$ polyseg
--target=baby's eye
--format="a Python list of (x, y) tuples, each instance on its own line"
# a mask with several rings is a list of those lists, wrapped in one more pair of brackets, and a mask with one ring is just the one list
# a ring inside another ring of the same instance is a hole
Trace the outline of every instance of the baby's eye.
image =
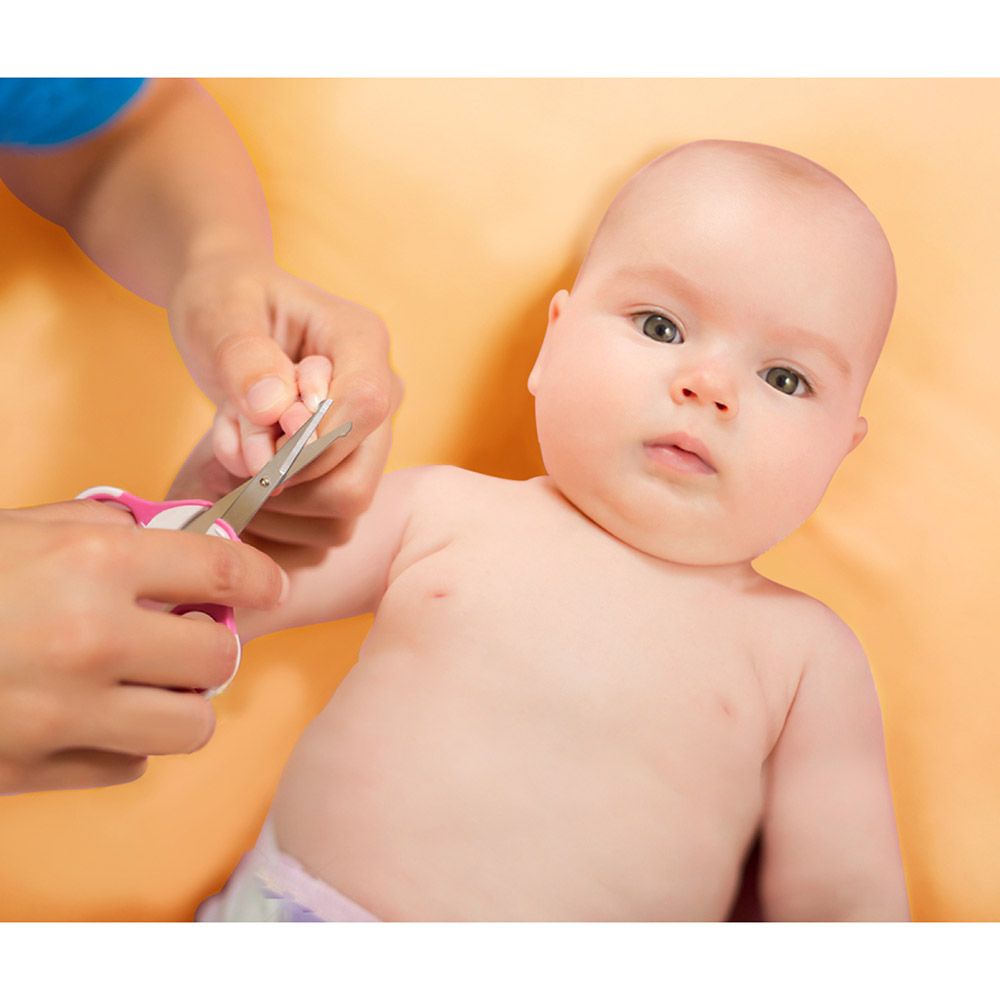
[(811, 394), (812, 390), (805, 378), (796, 372), (788, 368), (775, 366), (758, 373), (767, 383), (782, 393), (792, 396), (802, 396)]
[(654, 340), (665, 343), (683, 343), (683, 338), (677, 325), (671, 320), (660, 314), (641, 314), (635, 318), (642, 321), (641, 328), (643, 334)]

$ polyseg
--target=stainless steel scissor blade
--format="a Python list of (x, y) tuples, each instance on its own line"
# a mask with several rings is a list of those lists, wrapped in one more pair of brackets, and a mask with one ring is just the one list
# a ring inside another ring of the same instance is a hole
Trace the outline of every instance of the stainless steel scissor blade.
[(305, 444), (333, 402), (326, 399), (310, 418), (257, 474), (238, 486), (185, 525), (183, 530), (204, 533), (220, 518), (225, 520), (236, 533), (240, 534), (276, 489), (317, 457), (336, 440), (351, 431), (351, 422), (345, 423), (310, 445)]
[(331, 445), (337, 440), (347, 435), (352, 429), (353, 425), (351, 421), (347, 421), (306, 446), (294, 461), (285, 478), (290, 479), (322, 454)]

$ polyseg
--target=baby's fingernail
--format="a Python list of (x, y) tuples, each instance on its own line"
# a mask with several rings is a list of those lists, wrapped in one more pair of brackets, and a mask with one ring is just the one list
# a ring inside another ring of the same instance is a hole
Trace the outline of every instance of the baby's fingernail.
[(285, 386), (281, 379), (275, 376), (267, 376), (256, 383), (249, 389), (246, 396), (247, 402), (251, 409), (256, 412), (262, 412), (271, 408), (281, 401), (285, 394)]
[(274, 456), (274, 448), (269, 443), (255, 436), (244, 441), (243, 448), (243, 457), (252, 475), (256, 475)]
[(279, 605), (283, 605), (290, 592), (290, 580), (287, 573), (282, 569), (280, 569), (282, 583), (279, 598)]
[(323, 399), (318, 393), (310, 393), (305, 396), (303, 401), (311, 413), (315, 413)]

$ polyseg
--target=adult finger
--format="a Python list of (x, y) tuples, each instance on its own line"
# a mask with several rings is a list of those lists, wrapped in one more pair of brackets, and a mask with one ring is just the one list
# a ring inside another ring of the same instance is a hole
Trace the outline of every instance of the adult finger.
[(128, 511), (117, 505), (91, 499), (75, 500), (77, 499), (1, 512), (0, 516), (41, 522), (60, 523), (84, 523), (98, 525), (116, 525), (125, 526), (134, 525), (134, 519)]
[[(333, 374), (327, 394), (334, 401), (319, 429), (320, 435), (349, 420), (353, 425), (347, 440), (350, 452), (386, 421), (397, 408), (402, 398), (402, 382), (390, 367), (388, 357), (388, 334), (379, 320), (363, 309), (359, 321), (362, 325), (359, 331), (347, 329), (344, 321), (329, 330), (322, 339), (315, 338), (311, 345), (313, 350), (333, 359)], [(332, 448), (308, 467), (301, 475), (304, 482), (325, 475), (340, 460)]]
[(219, 687), (232, 675), (239, 649), (237, 637), (224, 625), (195, 616), (179, 616), (160, 609), (136, 608), (132, 617), (122, 623), (132, 641), (125, 644), (114, 665), (113, 677), (117, 682), (176, 689), (203, 691)]
[(37, 791), (78, 789), (110, 786), (131, 782), (142, 776), (147, 766), (147, 757), (88, 749), (73, 749), (58, 752), (42, 760), (24, 766), (21, 784), (24, 790)]
[(378, 336), (367, 330), (368, 335), (342, 340), (334, 356), (334, 369), (329, 388), (329, 397), (334, 400), (334, 407), (342, 409), (352, 421), (361, 436), (366, 437), (388, 418), (401, 398), (402, 383), (389, 366), (387, 334)]
[(128, 551), (129, 582), (136, 596), (165, 603), (211, 603), (268, 610), (279, 605), (287, 586), (287, 578), (279, 566), (266, 556), (249, 546), (224, 539), (184, 532), (149, 529), (136, 534)]
[(119, 685), (109, 691), (102, 702), (101, 711), (90, 716), (84, 728), (82, 744), (108, 751), (139, 756), (192, 753), (205, 745), (213, 734), (215, 726), (215, 714), (210, 702), (200, 694), (191, 692), (177, 692), (138, 685)]
[(306, 517), (275, 513), (261, 510), (252, 522), (253, 537), (288, 545), (325, 548), (340, 544), (348, 540), (352, 534), (354, 521), (330, 517)]
[(295, 400), (297, 393), (294, 365), (282, 349), (269, 335), (269, 330), (256, 333), (237, 333), (223, 337), (217, 345), (214, 352), (215, 374), (229, 401), (246, 421), (257, 426), (265, 426), (275, 423), (286, 408)]

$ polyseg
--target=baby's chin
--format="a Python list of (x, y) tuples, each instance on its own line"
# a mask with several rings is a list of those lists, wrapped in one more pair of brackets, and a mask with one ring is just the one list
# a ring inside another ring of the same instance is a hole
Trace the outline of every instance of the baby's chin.
[(606, 498), (597, 493), (554, 481), (556, 486), (573, 505), (598, 527), (635, 550), (662, 561), (689, 567), (723, 567), (746, 566), (792, 531), (777, 533), (772, 530), (765, 536), (761, 526), (757, 525), (750, 531), (734, 523), (732, 518), (720, 516), (716, 518), (702, 511), (675, 511), (669, 516), (655, 506), (638, 502), (629, 502), (620, 497)]

